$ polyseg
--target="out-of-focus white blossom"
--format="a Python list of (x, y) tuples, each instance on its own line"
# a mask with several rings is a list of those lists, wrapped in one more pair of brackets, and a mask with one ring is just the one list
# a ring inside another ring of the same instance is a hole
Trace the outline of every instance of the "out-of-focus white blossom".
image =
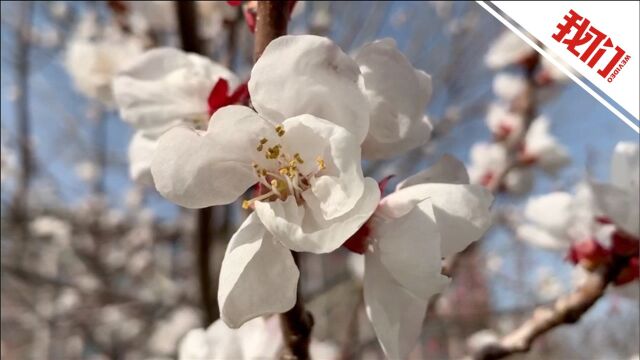
[(575, 195), (564, 192), (555, 192), (529, 199), (525, 208), (525, 217), (529, 222), (518, 227), (517, 232), (519, 238), (536, 246), (551, 249), (564, 250), (568, 249), (572, 242), (588, 239), (595, 232), (595, 217), (597, 212), (593, 205), (591, 190), (583, 183), (578, 187)]
[[(218, 84), (225, 86), (232, 90), (240, 85), (238, 78), (229, 70), (205, 57), (171, 48), (157, 48), (149, 51), (135, 59), (117, 75), (113, 83), (115, 100), (122, 118), (137, 130), (132, 139), (128, 151), (130, 167), (130, 176), (139, 183), (153, 184), (149, 168), (156, 146), (158, 137), (172, 126), (187, 124), (201, 129), (205, 128), (211, 112), (217, 109), (211, 109), (210, 95)], [(222, 96), (226, 96), (228, 91), (223, 91)]]
[(514, 64), (519, 63), (535, 53), (535, 50), (527, 44), (517, 35), (513, 32), (509, 31), (504, 31), (491, 45), (485, 57), (485, 62), (489, 68), (496, 69), (502, 68)]
[(532, 162), (546, 172), (553, 174), (569, 163), (570, 159), (567, 149), (549, 132), (550, 124), (546, 117), (541, 116), (533, 120), (525, 136), (524, 143), (524, 148), (521, 155), (523, 162)]
[(496, 95), (502, 100), (509, 103), (513, 101), (525, 91), (527, 85), (525, 80), (522, 76), (504, 72), (496, 74), (493, 80), (493, 90)]
[(168, 318), (164, 320), (156, 327), (154, 332), (150, 335), (149, 344), (150, 349), (155, 353), (168, 355), (174, 353), (178, 347), (180, 341), (185, 334), (199, 324), (200, 320), (199, 313), (193, 309), (188, 307), (181, 307), (170, 314)]
[[(231, 329), (221, 320), (216, 321), (206, 329), (192, 329), (180, 342), (178, 360), (202, 360), (223, 359), (246, 360), (266, 360), (277, 359), (280, 351), (284, 344), (278, 315), (267, 318), (260, 317), (247, 322), (238, 329)], [(332, 344), (311, 339), (309, 351), (312, 359), (330, 360), (339, 358), (339, 349)]]
[(596, 205), (617, 227), (623, 230), (636, 238), (640, 238), (640, 153), (638, 143), (626, 142), (621, 142), (616, 145), (611, 163), (610, 180), (609, 184), (594, 182), (590, 184), (592, 188)]
[(40, 237), (51, 237), (56, 242), (61, 245), (68, 244), (72, 233), (71, 225), (64, 221), (58, 218), (50, 216), (39, 216), (30, 223), (30, 228), (34, 235)]
[(496, 139), (496, 140), (503, 141), (510, 144), (517, 140), (521, 135), (524, 125), (524, 120), (521, 114), (512, 112), (505, 106), (497, 104), (491, 104), (487, 115), (486, 122), (487, 125)]
[(124, 68), (131, 59), (143, 51), (143, 42), (138, 38), (124, 33), (115, 26), (98, 27), (98, 21), (94, 13), (87, 12), (73, 35), (68, 42), (64, 57), (64, 65), (71, 77), (77, 90), (84, 95), (90, 98), (95, 99), (108, 106), (113, 105), (113, 97), (111, 82), (118, 71)]
[[(489, 186), (504, 172), (508, 165), (508, 158), (506, 148), (500, 144), (494, 143), (477, 143), (472, 146), (470, 153), (471, 163), (468, 168), (471, 183)], [(518, 168), (510, 169), (504, 178), (502, 185), (507, 192), (514, 194), (522, 194), (527, 192), (533, 187), (533, 174), (529, 168)]]
[(100, 169), (98, 167), (93, 161), (85, 160), (87, 161), (82, 161), (75, 165), (75, 174), (82, 180), (90, 184), (95, 182), (101, 175)]

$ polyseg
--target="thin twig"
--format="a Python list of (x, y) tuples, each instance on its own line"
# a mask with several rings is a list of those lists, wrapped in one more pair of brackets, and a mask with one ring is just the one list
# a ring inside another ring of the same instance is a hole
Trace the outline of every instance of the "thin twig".
[[(33, 174), (33, 158), (31, 140), (31, 127), (29, 111), (29, 83), (31, 39), (32, 16), (34, 3), (26, 1), (20, 3), (20, 24), (16, 32), (16, 41), (17, 45), (16, 54), (15, 72), (18, 95), (15, 111), (16, 116), (18, 144), (20, 163), (20, 172), (17, 187), (12, 204), (12, 214), (18, 227), (18, 240), (24, 246), (29, 239), (28, 212), (28, 200), (30, 184)], [(20, 257), (24, 254), (24, 249), (18, 246)]]
[(560, 325), (576, 323), (604, 294), (609, 284), (615, 280), (624, 268), (628, 265), (629, 259), (624, 257), (618, 257), (611, 262), (609, 266), (603, 267), (590, 274), (584, 284), (574, 292), (558, 298), (551, 307), (538, 307), (527, 321), (496, 343), (491, 343), (477, 350), (471, 357), (475, 360), (491, 360), (500, 359), (513, 354), (527, 352), (531, 347), (535, 339)]

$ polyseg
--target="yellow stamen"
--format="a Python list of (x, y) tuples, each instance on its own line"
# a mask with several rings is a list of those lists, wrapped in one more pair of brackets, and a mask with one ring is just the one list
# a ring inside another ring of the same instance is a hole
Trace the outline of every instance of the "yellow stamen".
[(298, 163), (303, 164), (304, 162), (302, 158), (299, 153), (295, 153), (293, 157), (294, 157), (294, 161), (295, 159)]
[(319, 156), (316, 158), (316, 162), (318, 166), (318, 167), (319, 170), (323, 170), (327, 167), (326, 166), (324, 159), (321, 159), (323, 158)]
[(266, 153), (265, 156), (268, 159), (277, 159), (280, 154), (281, 145), (280, 144), (276, 144), (275, 146), (268, 148)]
[(250, 207), (251, 203), (250, 201), (246, 200), (244, 200), (242, 204), (242, 208), (244, 209), (248, 209)]
[(279, 125), (275, 127), (275, 130), (278, 136), (281, 137), (285, 134), (285, 130), (283, 125)]

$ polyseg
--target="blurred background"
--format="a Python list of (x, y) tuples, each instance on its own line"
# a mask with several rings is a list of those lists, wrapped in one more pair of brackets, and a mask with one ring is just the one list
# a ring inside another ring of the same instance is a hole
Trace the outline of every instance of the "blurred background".
[[(181, 46), (174, 2), (97, 1), (91, 2), (1, 2), (1, 25), (2, 303), (2, 359), (171, 359), (176, 356), (178, 343), (187, 330), (208, 325), (218, 317), (215, 301), (219, 267), (229, 238), (247, 214), (237, 203), (202, 212), (180, 208), (160, 197), (154, 189), (133, 183), (129, 178), (127, 149), (134, 130), (119, 118), (116, 108), (86, 89), (108, 87), (114, 72), (137, 53), (123, 48), (117, 41), (131, 41), (146, 49), (159, 46)], [(560, 253), (541, 250), (518, 240), (514, 232), (528, 197), (569, 189), (586, 177), (607, 181), (613, 148), (618, 141), (638, 141), (637, 134), (569, 79), (551, 84), (544, 101), (538, 102), (537, 112), (550, 119), (552, 135), (567, 149), (572, 161), (553, 176), (534, 169), (531, 188), (517, 194), (499, 190), (494, 207), (496, 223), (479, 244), (460, 258), (453, 284), (429, 309), (420, 343), (411, 356), (416, 359), (454, 359), (463, 357), (486, 328), (500, 335), (522, 322), (537, 305), (546, 304), (574, 288), (575, 272)], [(432, 75), (434, 93), (426, 112), (435, 128), (428, 144), (396, 159), (364, 163), (365, 175), (379, 179), (394, 174), (390, 189), (400, 180), (436, 162), (446, 152), (471, 165), (471, 146), (494, 139), (485, 122), (490, 104), (496, 100), (493, 83), (496, 72), (485, 65), (484, 56), (493, 43), (506, 28), (474, 2), (297, 2), (289, 26), (290, 34), (315, 34), (330, 37), (348, 53), (377, 38), (392, 37), (414, 66)], [(384, 358), (363, 309), (355, 256), (343, 248), (329, 255), (301, 255), (302, 293), (316, 320), (313, 336), (338, 348), (343, 358), (380, 359)], [(578, 324), (558, 328), (538, 341), (527, 359), (627, 359), (638, 353), (639, 321), (638, 301), (611, 292)], [(252, 62), (253, 36), (245, 23), (242, 7), (233, 7), (224, 2), (198, 2), (199, 36), (205, 54), (248, 80)], [(69, 49), (80, 40), (96, 43), (114, 41), (100, 52), (71, 57)]]

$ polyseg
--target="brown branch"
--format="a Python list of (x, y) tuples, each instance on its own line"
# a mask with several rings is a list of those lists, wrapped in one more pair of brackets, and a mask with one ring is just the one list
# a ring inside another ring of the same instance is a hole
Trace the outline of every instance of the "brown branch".
[[(197, 210), (196, 221), (197, 230), (195, 234), (195, 250), (197, 254), (197, 270), (201, 301), (205, 316), (203, 321), (205, 327), (212, 323), (219, 317), (217, 299), (213, 294), (214, 289), (217, 289), (217, 279), (211, 276), (210, 268), (211, 250), (211, 245), (210, 240), (211, 236), (212, 212), (212, 207)], [(197, 11), (194, 1), (175, 1), (179, 30), (182, 46), (185, 51), (203, 54), (204, 52), (198, 33), (198, 20)]]
[(500, 359), (513, 354), (527, 352), (538, 337), (560, 325), (576, 323), (604, 294), (608, 285), (616, 279), (621, 272), (628, 264), (629, 259), (624, 257), (614, 258), (609, 266), (601, 268), (597, 271), (590, 274), (584, 284), (572, 293), (558, 298), (551, 307), (540, 307), (535, 310), (530, 318), (519, 327), (496, 343), (491, 343), (479, 349), (471, 356), (475, 360), (491, 360)]
[[(282, 356), (283, 359), (298, 360), (306, 360), (310, 358), (309, 353), (309, 347), (312, 329), (314, 322), (311, 313), (305, 310), (304, 302), (301, 295), (300, 286), (298, 286), (297, 297), (294, 307), (288, 311), (280, 315), (282, 329), (285, 346)], [(254, 63), (260, 56), (269, 43), (276, 38), (286, 34), (287, 29), (289, 6), (288, 1), (259, 1), (258, 6), (255, 32), (254, 55)], [(298, 254), (292, 252), (297, 265), (299, 266), (299, 261)]]
[(258, 4), (255, 32), (254, 55), (254, 62), (257, 61), (269, 43), (276, 38), (287, 34), (287, 30), (289, 1), (259, 1)]
[[(16, 48), (15, 78), (18, 95), (15, 108), (20, 168), (19, 177), (16, 191), (12, 201), (12, 216), (18, 227), (18, 240), (24, 245), (29, 239), (28, 212), (28, 198), (31, 180), (33, 173), (33, 159), (31, 139), (31, 128), (29, 110), (29, 80), (30, 64), (31, 34), (33, 7), (33, 2), (20, 2), (20, 23), (16, 32)], [(21, 257), (24, 249), (18, 245), (19, 254)]]
[[(314, 321), (313, 317), (310, 312), (306, 311), (300, 290), (300, 286), (298, 286), (297, 297), (294, 307), (288, 311), (280, 315), (283, 337), (285, 345), (281, 358), (285, 360), (306, 360), (310, 359), (309, 348)], [(293, 253), (296, 264), (299, 266), (299, 259), (298, 254)]]

